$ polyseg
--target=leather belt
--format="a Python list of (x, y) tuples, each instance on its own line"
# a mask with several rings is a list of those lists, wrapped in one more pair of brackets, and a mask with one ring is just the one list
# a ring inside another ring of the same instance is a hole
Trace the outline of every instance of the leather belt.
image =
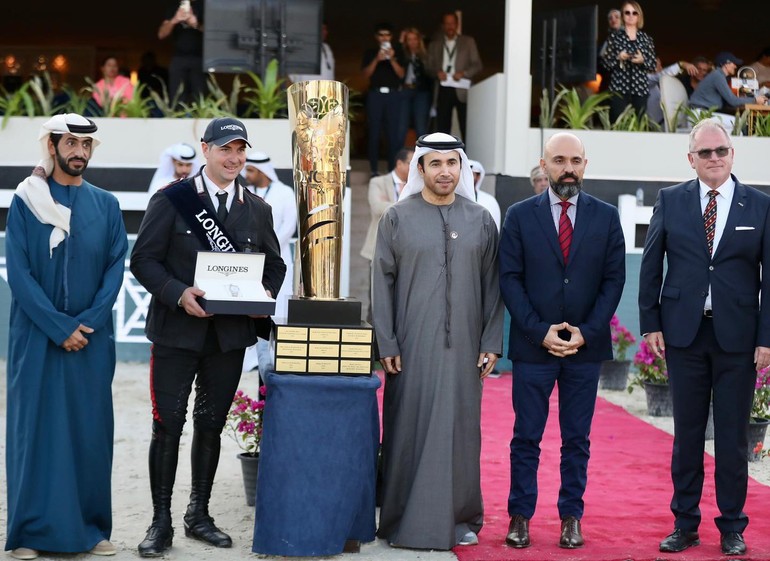
[(709, 309), (708, 310), (704, 309), (703, 313), (703, 317), (708, 318), (713, 318), (713, 310)]

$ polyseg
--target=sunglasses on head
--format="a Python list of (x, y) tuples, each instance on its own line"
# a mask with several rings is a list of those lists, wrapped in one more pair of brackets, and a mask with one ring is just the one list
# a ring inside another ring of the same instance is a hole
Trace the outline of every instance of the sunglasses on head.
[(730, 151), (730, 147), (720, 147), (713, 149), (703, 149), (695, 151), (691, 151), (691, 153), (696, 154), (701, 159), (707, 160), (711, 158), (711, 153), (716, 153), (717, 156), (721, 158), (727, 156)]
[(624, 11), (624, 14), (627, 15), (632, 15), (637, 16), (638, 14), (638, 12), (634, 10), (635, 11)]

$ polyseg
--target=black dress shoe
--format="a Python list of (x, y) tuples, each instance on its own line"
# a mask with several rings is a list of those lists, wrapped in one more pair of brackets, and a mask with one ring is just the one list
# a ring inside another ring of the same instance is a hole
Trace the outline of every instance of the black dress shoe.
[(738, 532), (727, 532), (722, 534), (721, 535), (720, 543), (721, 545), (721, 550), (724, 555), (741, 555), (746, 553), (746, 545), (742, 534)]
[(584, 540), (582, 534), (580, 520), (573, 516), (567, 516), (561, 520), (561, 534), (559, 543), (559, 547), (571, 549), (582, 547), (584, 544)]
[(692, 546), (696, 546), (700, 544), (698, 531), (687, 531), (680, 529), (675, 529), (672, 533), (667, 536), (660, 544), (659, 550), (662, 552), (680, 552)]
[(186, 518), (184, 523), (185, 535), (202, 541), (219, 548), (228, 548), (232, 546), (232, 541), (229, 535), (228, 535), (215, 526), (213, 518), (208, 515), (193, 522), (188, 522)]
[(173, 528), (169, 523), (153, 522), (148, 529), (144, 540), (138, 546), (138, 550), (140, 557), (160, 557), (172, 546), (173, 534)]
[(528, 526), (530, 521), (521, 515), (515, 515), (511, 517), (508, 530), (508, 533), (505, 540), (507, 544), (515, 548), (525, 548), (531, 546)]

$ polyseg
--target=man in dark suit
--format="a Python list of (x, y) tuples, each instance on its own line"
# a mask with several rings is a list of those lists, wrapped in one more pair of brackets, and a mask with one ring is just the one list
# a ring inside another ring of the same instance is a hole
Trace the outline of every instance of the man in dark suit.
[[(712, 394), (716, 459), (715, 487), (720, 515), (714, 520), (721, 533), (721, 551), (727, 555), (740, 555), (747, 551), (742, 534), (749, 521), (743, 510), (747, 491), (748, 425), (757, 370), (770, 365), (770, 310), (760, 305), (760, 295), (770, 292), (770, 276), (761, 275), (762, 264), (770, 262), (770, 197), (738, 181), (731, 173), (734, 154), (729, 134), (718, 122), (707, 120), (699, 122), (690, 133), (688, 159), (698, 178), (659, 191), (651, 219), (641, 264), (639, 296), (640, 326), (648, 345), (660, 357), (665, 353), (673, 402), (675, 432), (671, 467), (674, 492), (670, 507), (675, 517), (674, 531), (660, 543), (660, 551), (677, 552), (699, 544), (698, 528), (701, 518), (699, 506), (704, 477), (704, 434)], [(668, 264), (664, 279), (664, 258)]]
[(231, 538), (216, 527), (208, 512), (208, 505), (219, 457), (221, 432), (240, 378), (245, 348), (269, 336), (269, 318), (240, 315), (212, 315), (202, 309), (197, 298), (206, 294), (194, 285), (197, 252), (204, 250), (259, 252), (265, 254), (262, 283), (269, 296), (277, 295), (284, 279), (286, 267), (282, 260), (269, 205), (243, 188), (236, 180), (246, 161), (247, 133), (243, 123), (234, 118), (217, 118), (210, 122), (202, 139), (202, 151), (207, 163), (197, 175), (171, 184), (153, 195), (143, 218), (131, 256), (131, 270), (137, 279), (152, 295), (145, 330), (152, 347), (150, 380), (153, 418), (153, 431), (149, 455), (150, 478), (154, 515), (146, 536), (138, 548), (141, 557), (159, 557), (172, 545), (173, 532), (170, 509), (178, 455), (179, 440), (185, 422), (188, 399), (194, 380), (196, 388), (193, 422), (191, 498), (184, 519), (185, 534), (218, 547), (231, 547)]
[(431, 41), (428, 46), (428, 70), (431, 75), (437, 78), (439, 82), (436, 100), (436, 131), (451, 134), (452, 112), (456, 108), (462, 139), (467, 142), (466, 124), (468, 89), (445, 85), (448, 79), (456, 82), (462, 79), (471, 79), (482, 70), (482, 63), (475, 40), (471, 36), (458, 34), (458, 18), (455, 12), (447, 12), (442, 17), (443, 34)]
[(601, 361), (612, 359), (610, 321), (620, 300), (625, 280), (625, 244), (617, 209), (583, 192), (582, 180), (587, 162), (583, 143), (572, 133), (557, 133), (546, 142), (540, 165), (549, 177), (550, 189), (511, 206), (507, 211), (502, 230), (499, 254), (501, 292), (511, 316), (509, 357), (513, 363), (513, 405), (515, 413), (514, 435), (511, 444), (511, 483), (508, 505), (510, 520), (506, 543), (519, 549), (530, 546), (529, 521), (534, 513), (537, 500), (537, 473), (541, 443), (549, 410), (549, 398), (555, 384), (559, 386), (559, 417), (562, 441), (561, 480), (558, 503), (561, 526), (560, 547), (575, 548), (584, 544), (580, 522), (584, 508), (583, 496), (587, 481), (591, 424), (595, 406)]

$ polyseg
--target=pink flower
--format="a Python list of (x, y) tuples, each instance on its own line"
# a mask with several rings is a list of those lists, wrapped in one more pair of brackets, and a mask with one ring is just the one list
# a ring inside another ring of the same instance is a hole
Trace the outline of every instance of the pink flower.
[[(255, 400), (241, 390), (237, 390), (234, 395), (233, 401), (226, 421), (225, 430), (247, 454), (258, 455), (262, 434), (262, 414), (264, 407), (264, 399)], [(260, 387), (260, 395), (265, 396), (264, 387)]]

